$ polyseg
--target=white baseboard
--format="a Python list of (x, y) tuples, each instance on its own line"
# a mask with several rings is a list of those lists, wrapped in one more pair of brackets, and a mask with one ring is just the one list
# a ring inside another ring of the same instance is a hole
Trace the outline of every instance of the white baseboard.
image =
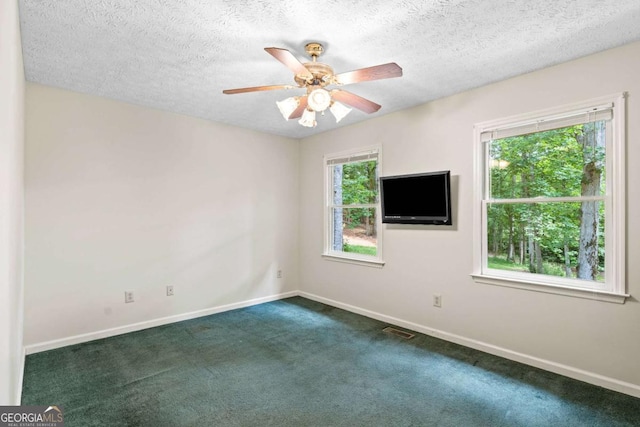
[(291, 297), (299, 295), (297, 291), (293, 291), (283, 293), (220, 306), (151, 320), (98, 331), (39, 343), (29, 345), (25, 346), (25, 351), (27, 355), (90, 341), (109, 337), (163, 325), (210, 315), (223, 312), (255, 305)]
[(626, 382), (551, 361), (539, 358), (454, 334), (431, 328), (386, 315), (305, 292), (299, 291), (299, 296), (335, 307), (394, 325), (478, 350), (528, 365), (581, 381), (640, 398), (640, 385)]
[(15, 393), (14, 404), (16, 406), (21, 406), (21, 398), (23, 386), (24, 373), (25, 367), (26, 352), (24, 346), (20, 356), (19, 367), (19, 372), (18, 381), (16, 387), (17, 388)]

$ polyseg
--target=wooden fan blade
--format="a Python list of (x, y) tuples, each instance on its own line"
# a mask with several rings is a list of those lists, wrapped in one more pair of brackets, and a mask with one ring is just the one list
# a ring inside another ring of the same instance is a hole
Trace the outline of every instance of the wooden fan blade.
[(341, 102), (345, 104), (358, 109), (369, 114), (376, 112), (381, 108), (381, 105), (375, 103), (352, 93), (342, 90), (333, 90), (331, 93), (332, 98), (337, 101)]
[(335, 81), (339, 84), (343, 85), (367, 81), (398, 77), (402, 76), (402, 68), (395, 63), (389, 63), (380, 65), (356, 70), (339, 74), (335, 76)]
[(302, 115), (308, 104), (308, 98), (305, 94), (305, 96), (300, 97), (298, 107), (291, 114), (288, 119), (293, 119), (300, 118)]
[(275, 58), (286, 66), (296, 74), (301, 76), (305, 78), (313, 78), (312, 74), (309, 71), (291, 52), (285, 49), (273, 47), (265, 48), (265, 50)]
[(223, 94), (234, 94), (251, 92), (262, 91), (274, 90), (283, 89), (291, 89), (295, 86), (287, 85), (270, 85), (268, 86), (264, 86), (252, 87), (233, 89), (223, 90)]

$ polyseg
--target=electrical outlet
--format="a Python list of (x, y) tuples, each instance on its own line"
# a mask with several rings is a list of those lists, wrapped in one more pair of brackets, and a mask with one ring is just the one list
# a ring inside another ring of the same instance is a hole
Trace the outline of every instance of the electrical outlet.
[(278, 279), (282, 278), (282, 270), (277, 270), (277, 277)]
[(125, 303), (130, 303), (134, 302), (134, 295), (133, 291), (125, 291)]
[(166, 296), (173, 296), (174, 294), (174, 289), (173, 285), (167, 285), (166, 288)]
[(441, 307), (442, 305), (442, 296), (438, 294), (434, 294), (433, 297), (433, 306), (437, 307)]

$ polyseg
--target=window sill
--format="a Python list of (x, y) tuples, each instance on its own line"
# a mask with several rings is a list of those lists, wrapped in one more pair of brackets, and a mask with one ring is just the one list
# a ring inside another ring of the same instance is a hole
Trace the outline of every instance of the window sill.
[(630, 295), (598, 290), (594, 290), (575, 288), (565, 286), (545, 284), (538, 282), (480, 274), (472, 274), (473, 279), (478, 283), (509, 287), (514, 288), (540, 292), (594, 300), (614, 303), (623, 304)]
[(340, 262), (353, 264), (365, 266), (370, 267), (381, 268), (384, 266), (385, 262), (379, 259), (367, 258), (363, 257), (347, 256), (341, 254), (335, 253), (323, 253), (322, 257), (330, 261)]

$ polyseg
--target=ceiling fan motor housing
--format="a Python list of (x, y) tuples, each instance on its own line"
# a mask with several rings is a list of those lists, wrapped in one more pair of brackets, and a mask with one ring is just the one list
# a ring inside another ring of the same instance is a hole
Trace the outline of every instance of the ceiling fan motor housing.
[(297, 74), (294, 78), (296, 82), (300, 87), (304, 87), (310, 85), (321, 87), (323, 87), (329, 84), (333, 83), (334, 71), (329, 65), (319, 62), (303, 63), (313, 77), (311, 80)]

